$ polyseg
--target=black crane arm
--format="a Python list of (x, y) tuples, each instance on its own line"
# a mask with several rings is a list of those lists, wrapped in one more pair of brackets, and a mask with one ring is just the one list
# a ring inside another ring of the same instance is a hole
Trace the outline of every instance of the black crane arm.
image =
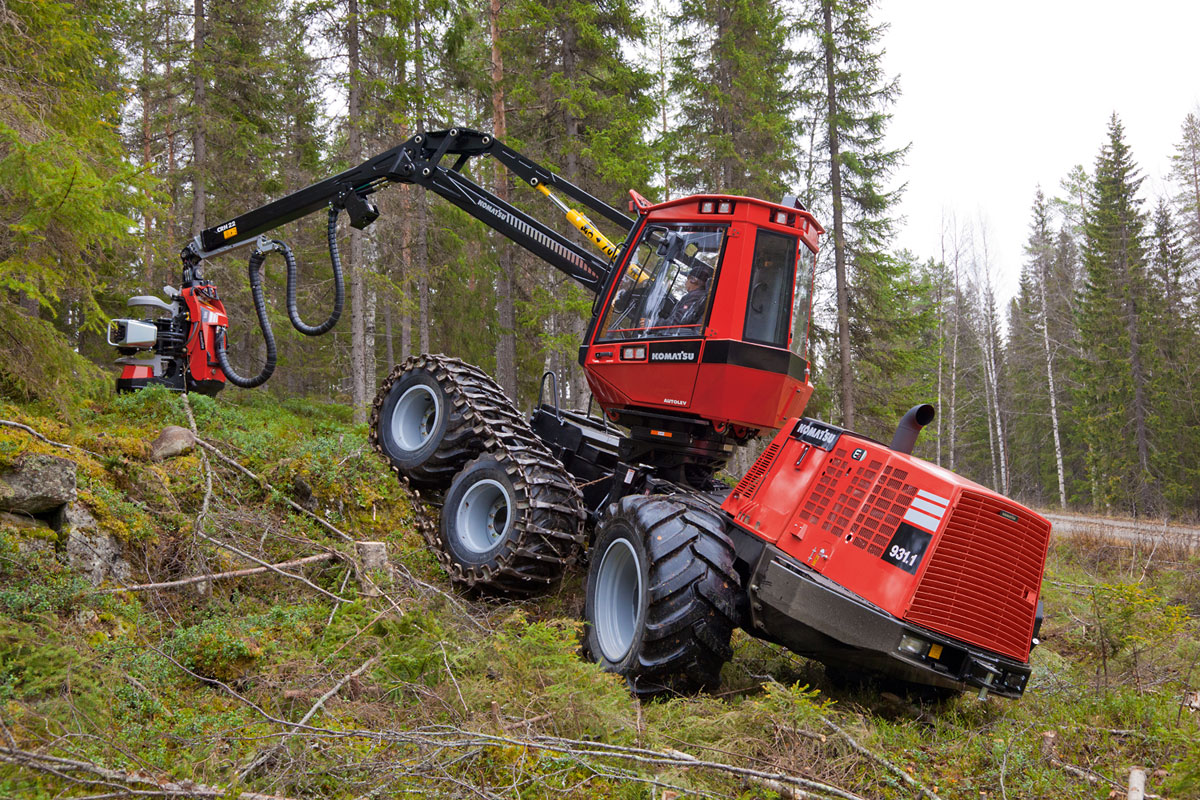
[[(366, 198), (390, 183), (409, 183), (433, 191), (598, 294), (611, 270), (610, 262), (566, 237), (470, 180), (461, 170), (472, 158), (492, 155), (511, 172), (532, 186), (551, 185), (614, 223), (631, 230), (636, 221), (485, 133), (458, 128), (415, 135), (404, 143), (376, 155), (357, 166), (201, 232), (181, 253), (185, 265), (192, 266), (207, 258), (254, 242), (261, 234), (324, 208), (346, 209), (353, 227), (363, 229), (378, 217), (378, 209)], [(449, 168), (441, 163), (446, 156), (457, 156)]]

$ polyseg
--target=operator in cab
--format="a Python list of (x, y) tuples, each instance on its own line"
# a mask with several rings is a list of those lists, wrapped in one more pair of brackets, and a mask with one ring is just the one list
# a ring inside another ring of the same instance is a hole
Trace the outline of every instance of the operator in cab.
[[(702, 321), (707, 304), (709, 285), (713, 272), (709, 266), (699, 265), (691, 269), (685, 283), (685, 294), (678, 300), (666, 322), (666, 326), (696, 326)], [(685, 335), (699, 332), (698, 328), (676, 331), (673, 335)]]

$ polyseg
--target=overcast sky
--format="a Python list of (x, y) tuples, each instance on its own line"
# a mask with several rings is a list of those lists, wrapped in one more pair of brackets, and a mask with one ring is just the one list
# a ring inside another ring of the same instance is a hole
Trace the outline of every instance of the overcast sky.
[(886, 0), (878, 5), (877, 19), (891, 26), (884, 39), (886, 70), (900, 77), (902, 94), (895, 107), (890, 133), (895, 144), (912, 143), (906, 166), (898, 176), (908, 184), (899, 212), (907, 218), (897, 242), (923, 258), (938, 255), (942, 215), (956, 215), (960, 223), (986, 221), (991, 257), (1000, 278), (998, 289), (1005, 300), (1015, 292), (1036, 186), (1052, 196), (1071, 166), (1082, 163), (1091, 173), (1114, 110), (1124, 123), (1127, 140), (1146, 180), (1143, 187), (1149, 209), (1162, 189), (1186, 113), (1200, 110), (1200, 0), (1143, 0), (1132, 2), (1058, 0), (990, 2), (971, 0)]

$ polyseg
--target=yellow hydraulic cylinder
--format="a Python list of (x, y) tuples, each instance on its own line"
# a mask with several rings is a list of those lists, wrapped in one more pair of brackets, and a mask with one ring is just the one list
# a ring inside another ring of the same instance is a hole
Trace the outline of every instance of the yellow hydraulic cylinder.
[(567, 220), (610, 259), (616, 256), (617, 247), (596, 228), (588, 218), (578, 211), (571, 208), (551, 193), (545, 185), (539, 183), (534, 186), (561, 209), (566, 216)]

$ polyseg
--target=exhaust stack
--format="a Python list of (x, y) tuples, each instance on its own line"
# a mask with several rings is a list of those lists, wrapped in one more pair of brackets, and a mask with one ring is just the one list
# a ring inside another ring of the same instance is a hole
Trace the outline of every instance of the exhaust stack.
[(911, 453), (922, 428), (932, 422), (935, 416), (935, 408), (930, 404), (920, 404), (912, 408), (901, 418), (890, 446), (892, 450), (907, 454)]

